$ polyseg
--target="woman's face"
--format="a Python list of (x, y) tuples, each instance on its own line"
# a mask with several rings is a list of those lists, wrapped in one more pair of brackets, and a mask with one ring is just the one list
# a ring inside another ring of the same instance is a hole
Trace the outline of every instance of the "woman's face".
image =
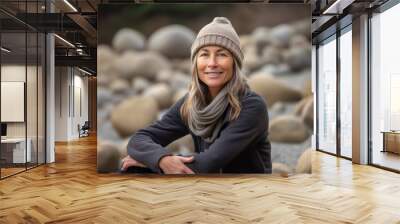
[(215, 96), (232, 77), (233, 73), (233, 64), (234, 62), (232, 54), (229, 51), (222, 47), (216, 46), (205, 46), (199, 50), (196, 63), (197, 67), (198, 75), (200, 80), (207, 85), (212, 95)]

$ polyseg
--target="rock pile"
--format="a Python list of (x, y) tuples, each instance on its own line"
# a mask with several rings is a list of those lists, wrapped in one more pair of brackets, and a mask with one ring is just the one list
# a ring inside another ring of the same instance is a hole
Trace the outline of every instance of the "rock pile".
[[(119, 164), (110, 160), (114, 158), (122, 158), (126, 153), (126, 146), (129, 138), (138, 130), (147, 126), (161, 117), (162, 113), (187, 93), (191, 80), (190, 46), (195, 38), (195, 32), (189, 28), (181, 25), (170, 25), (157, 30), (147, 38), (138, 31), (127, 28), (122, 29), (115, 34), (112, 42), (112, 46), (102, 45), (98, 47), (98, 129), (99, 143), (98, 156), (110, 159), (99, 159), (98, 164), (99, 170), (114, 169)], [(245, 58), (243, 65), (243, 74), (247, 77), (250, 88), (263, 97), (268, 107), (270, 119), (269, 132), (269, 138), (274, 143), (284, 144), (289, 148), (309, 140), (313, 126), (313, 96), (311, 90), (311, 50), (308, 21), (300, 21), (293, 24), (284, 24), (273, 27), (259, 27), (249, 34), (240, 35), (241, 42)], [(288, 164), (283, 161), (275, 161), (274, 169), (289, 173), (294, 171), (303, 172), (310, 170), (303, 163), (309, 158), (308, 154), (301, 157), (298, 162), (304, 165)], [(172, 143), (168, 147), (176, 153), (186, 154), (194, 151), (193, 143), (190, 136), (186, 136)], [(296, 161), (306, 148), (298, 149)]]

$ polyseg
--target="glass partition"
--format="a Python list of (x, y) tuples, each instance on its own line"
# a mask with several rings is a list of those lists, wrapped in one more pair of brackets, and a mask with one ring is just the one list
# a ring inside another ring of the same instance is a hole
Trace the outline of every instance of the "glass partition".
[(37, 103), (38, 101), (37, 110), (37, 132), (38, 130), (37, 137), (37, 159), (38, 165), (45, 163), (46, 154), (45, 147), (45, 98), (46, 89), (45, 80), (45, 69), (46, 61), (45, 63), (46, 57), (45, 46), (46, 42), (44, 33), (38, 33), (38, 48), (37, 81)]
[[(0, 147), (0, 178), (4, 178), (36, 166), (45, 163), (45, 61), (46, 57), (45, 46), (45, 35), (38, 30), (16, 19), (11, 15), (0, 12), (0, 41), (1, 49), (0, 66), (1, 96), (0, 100), (1, 122), (1, 131), (2, 137)], [(44, 1), (40, 1), (28, 2), (28, 6), (26, 6), (26, 1), (18, 3), (19, 13), (27, 12), (32, 13), (37, 13), (43, 11), (43, 8), (38, 6), (44, 4)]]
[(30, 162), (31, 151), (27, 151), (26, 132), (26, 88), (26, 81), (27, 69), (26, 62), (27, 58), (26, 45), (26, 32), (11, 32), (7, 33), (3, 32), (1, 35), (2, 56), (1, 57), (1, 107), (1, 121), (3, 126), (3, 130), (1, 142), (1, 153), (2, 163), (1, 170), (2, 178), (22, 171), (26, 169), (26, 161)]
[[(35, 29), (27, 27), (27, 100), (27, 141), (28, 145), (27, 149), (31, 148), (30, 149), (31, 153), (30, 161), (26, 164), (28, 168), (34, 167), (38, 165), (39, 154), (38, 151), (39, 149), (38, 144), (39, 138), (38, 134), (39, 130), (39, 122), (38, 118), (39, 106), (40, 105), (38, 101), (39, 97), (39, 62), (40, 56), (39, 47), (40, 39), (39, 32)], [(41, 6), (38, 1), (35, 2), (29, 2), (27, 7), (26, 12), (31, 13), (41, 13)], [(38, 17), (33, 17), (31, 22), (37, 25), (38, 21)]]
[(37, 120), (38, 112), (38, 101), (37, 103), (38, 93), (37, 83), (38, 75), (38, 69), (37, 62), (38, 64), (37, 50), (37, 46), (38, 36), (36, 32), (27, 32), (27, 53), (28, 51), (27, 60), (27, 96), (26, 100), (27, 106), (26, 108), (27, 112), (27, 142), (28, 146), (27, 149), (30, 150), (30, 157), (27, 164), (28, 168), (32, 167), (37, 165), (37, 157), (38, 155), (37, 150), (38, 148), (37, 139), (38, 129), (37, 131), (38, 123), (37, 125), (38, 119)]

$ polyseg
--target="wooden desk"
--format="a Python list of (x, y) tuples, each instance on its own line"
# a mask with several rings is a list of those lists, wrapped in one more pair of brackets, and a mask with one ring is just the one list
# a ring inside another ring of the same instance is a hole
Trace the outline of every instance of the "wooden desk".
[(383, 133), (383, 151), (381, 152), (390, 152), (398, 154), (400, 154), (400, 132), (398, 131), (395, 132), (391, 131), (383, 131), (380, 133)]

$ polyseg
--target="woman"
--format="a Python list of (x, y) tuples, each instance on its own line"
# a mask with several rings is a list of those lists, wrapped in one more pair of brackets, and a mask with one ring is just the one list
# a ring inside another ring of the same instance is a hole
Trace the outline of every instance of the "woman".
[[(131, 169), (142, 166), (142, 171), (170, 174), (217, 173), (271, 173), (270, 143), (267, 136), (268, 118), (266, 106), (262, 98), (250, 90), (244, 78), (240, 72), (243, 59), (239, 38), (229, 20), (223, 17), (217, 17), (200, 30), (191, 48), (192, 72), (192, 80), (189, 92), (173, 106), (169, 110), (161, 119), (150, 126), (137, 132), (130, 140), (127, 147), (129, 156), (123, 160), (122, 170)], [(190, 133), (193, 139), (195, 147), (195, 154), (189, 157), (174, 155), (164, 147), (173, 141)]]

